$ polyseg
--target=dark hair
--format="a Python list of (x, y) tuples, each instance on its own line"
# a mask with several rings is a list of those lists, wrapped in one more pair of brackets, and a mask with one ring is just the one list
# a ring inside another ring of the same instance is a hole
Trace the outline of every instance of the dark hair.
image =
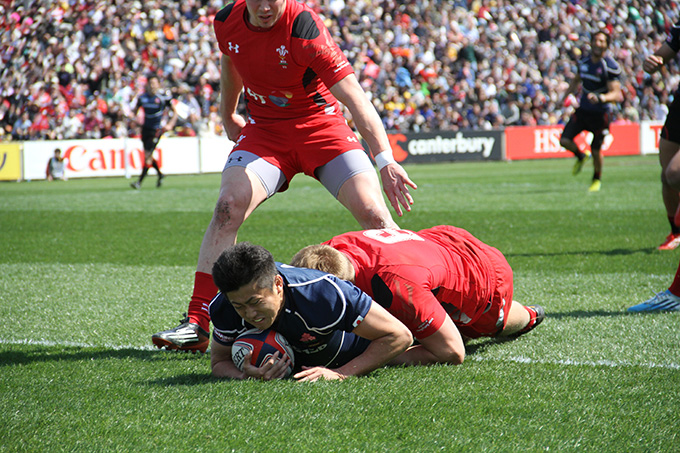
[(271, 253), (263, 247), (246, 242), (241, 242), (225, 250), (218, 258), (213, 266), (212, 272), (214, 283), (222, 293), (235, 291), (252, 282), (256, 283), (258, 288), (273, 287), (274, 278), (277, 273), (276, 265)]
[(605, 36), (607, 43), (608, 47), (611, 43), (611, 35), (607, 29), (600, 29), (592, 34), (591, 37), (591, 42), (594, 40), (597, 35), (601, 34)]

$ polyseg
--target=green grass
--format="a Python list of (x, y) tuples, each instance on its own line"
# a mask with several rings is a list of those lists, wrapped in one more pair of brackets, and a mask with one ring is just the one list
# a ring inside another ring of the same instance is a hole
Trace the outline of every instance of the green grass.
[[(464, 365), (381, 369), (366, 377), (308, 384), (293, 382), (220, 381), (210, 377), (208, 357), (153, 351), (149, 335), (174, 325), (187, 306), (198, 249), (217, 197), (219, 175), (171, 176), (158, 191), (152, 177), (140, 191), (132, 191), (122, 178), (0, 184), (0, 415), (0, 451), (442, 451), (680, 451), (680, 315), (676, 313), (633, 315), (626, 308), (669, 286), (680, 259), (679, 251), (660, 252), (655, 249), (669, 231), (660, 196), (659, 169), (656, 157), (606, 158), (602, 192), (587, 194), (590, 168), (572, 178), (570, 160), (499, 163), (467, 163), (411, 166), (406, 169), (418, 185), (413, 210), (397, 221), (402, 227), (415, 230), (439, 224), (459, 225), (504, 252), (515, 272), (515, 300), (545, 305), (549, 317), (535, 332), (511, 342), (471, 341)], [(301, 247), (359, 227), (353, 219), (317, 182), (298, 175), (288, 191), (263, 204), (243, 226), (239, 239), (262, 244), (284, 263)]]

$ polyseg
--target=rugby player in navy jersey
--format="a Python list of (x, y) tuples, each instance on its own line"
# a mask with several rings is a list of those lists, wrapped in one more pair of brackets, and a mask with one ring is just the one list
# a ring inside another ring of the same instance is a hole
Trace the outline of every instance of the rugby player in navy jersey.
[(580, 150), (573, 139), (584, 130), (591, 132), (593, 136), (590, 146), (593, 159), (594, 172), (589, 191), (594, 192), (600, 190), (603, 159), (601, 148), (605, 138), (609, 133), (609, 126), (611, 119), (611, 103), (618, 103), (624, 100), (620, 81), (621, 69), (617, 62), (605, 54), (610, 42), (610, 35), (605, 31), (598, 31), (591, 37), (591, 53), (579, 60), (576, 73), (565, 94), (565, 99), (581, 87), (581, 94), (578, 107), (565, 127), (560, 139), (560, 145), (575, 154), (577, 161), (573, 168), (573, 174), (577, 175), (581, 170), (589, 155)]
[(281, 360), (277, 357), (257, 367), (250, 365), (247, 355), (243, 372), (236, 367), (231, 358), (231, 346), (239, 334), (251, 328), (263, 329), (272, 328), (286, 338), (295, 352), (295, 379), (302, 381), (333, 380), (366, 374), (386, 364), (406, 350), (412, 343), (411, 333), (404, 325), (354, 285), (331, 275), (316, 270), (297, 268), (275, 262), (271, 254), (263, 247), (243, 242), (224, 250), (213, 266), (213, 278), (220, 292), (208, 307), (214, 327), (211, 346), (211, 366), (213, 375), (217, 377), (244, 379), (250, 377), (268, 380), (281, 378), (290, 364), (288, 358)]
[[(659, 157), (661, 168), (662, 196), (671, 230), (663, 243), (657, 248), (661, 250), (673, 250), (680, 245), (680, 155), (680, 147), (680, 87), (677, 87), (659, 138)], [(648, 56), (643, 63), (643, 70), (652, 75), (657, 72), (680, 52), (680, 20), (671, 29), (665, 41), (653, 54)], [(676, 291), (680, 296), (680, 284)]]
[(162, 122), (166, 107), (172, 106), (170, 94), (161, 93), (159, 77), (152, 75), (148, 78), (144, 93), (137, 97), (133, 103), (133, 111), (136, 115), (140, 108), (144, 110), (144, 118), (142, 126), (141, 139), (143, 144), (145, 156), (142, 172), (139, 177), (138, 181), (131, 183), (131, 187), (135, 189), (140, 189), (142, 183), (148, 172), (149, 168), (153, 167), (158, 174), (157, 187), (160, 187), (164, 177), (153, 154), (163, 132), (172, 129), (177, 119), (176, 113), (164, 128)]

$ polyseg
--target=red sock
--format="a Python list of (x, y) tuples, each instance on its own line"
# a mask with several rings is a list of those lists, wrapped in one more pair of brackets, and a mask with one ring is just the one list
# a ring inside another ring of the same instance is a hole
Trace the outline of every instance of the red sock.
[(193, 293), (188, 310), (188, 316), (191, 322), (195, 323), (205, 330), (209, 332), (210, 324), (210, 318), (208, 308), (209, 304), (218, 292), (213, 280), (212, 275), (201, 272), (196, 272)]
[(680, 265), (677, 270), (674, 279), (670, 287), (669, 288), (670, 292), (677, 296), (680, 296)]

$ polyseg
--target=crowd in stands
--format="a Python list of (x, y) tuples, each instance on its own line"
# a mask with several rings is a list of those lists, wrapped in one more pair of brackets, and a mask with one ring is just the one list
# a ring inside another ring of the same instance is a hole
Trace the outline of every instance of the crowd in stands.
[[(609, 52), (622, 66), (625, 101), (615, 110), (616, 121), (664, 120), (671, 91), (678, 85), (677, 61), (652, 78), (642, 72), (642, 60), (662, 43), (670, 27), (680, 16), (680, 4), (676, 1), (622, 0), (513, 1), (505, 0), (307, 0), (324, 18), (338, 43), (356, 69), (356, 73), (389, 130), (418, 131), (501, 128), (510, 125), (564, 124), (575, 107), (573, 98), (564, 103), (564, 93), (574, 74), (576, 60), (588, 50), (591, 32), (606, 28), (613, 37)], [(180, 103), (177, 135), (223, 135), (218, 110), (220, 55), (211, 25), (214, 16), (229, 0), (17, 0), (0, 2), (0, 140), (122, 137), (139, 133), (130, 102), (143, 90), (147, 75), (155, 72)]]

